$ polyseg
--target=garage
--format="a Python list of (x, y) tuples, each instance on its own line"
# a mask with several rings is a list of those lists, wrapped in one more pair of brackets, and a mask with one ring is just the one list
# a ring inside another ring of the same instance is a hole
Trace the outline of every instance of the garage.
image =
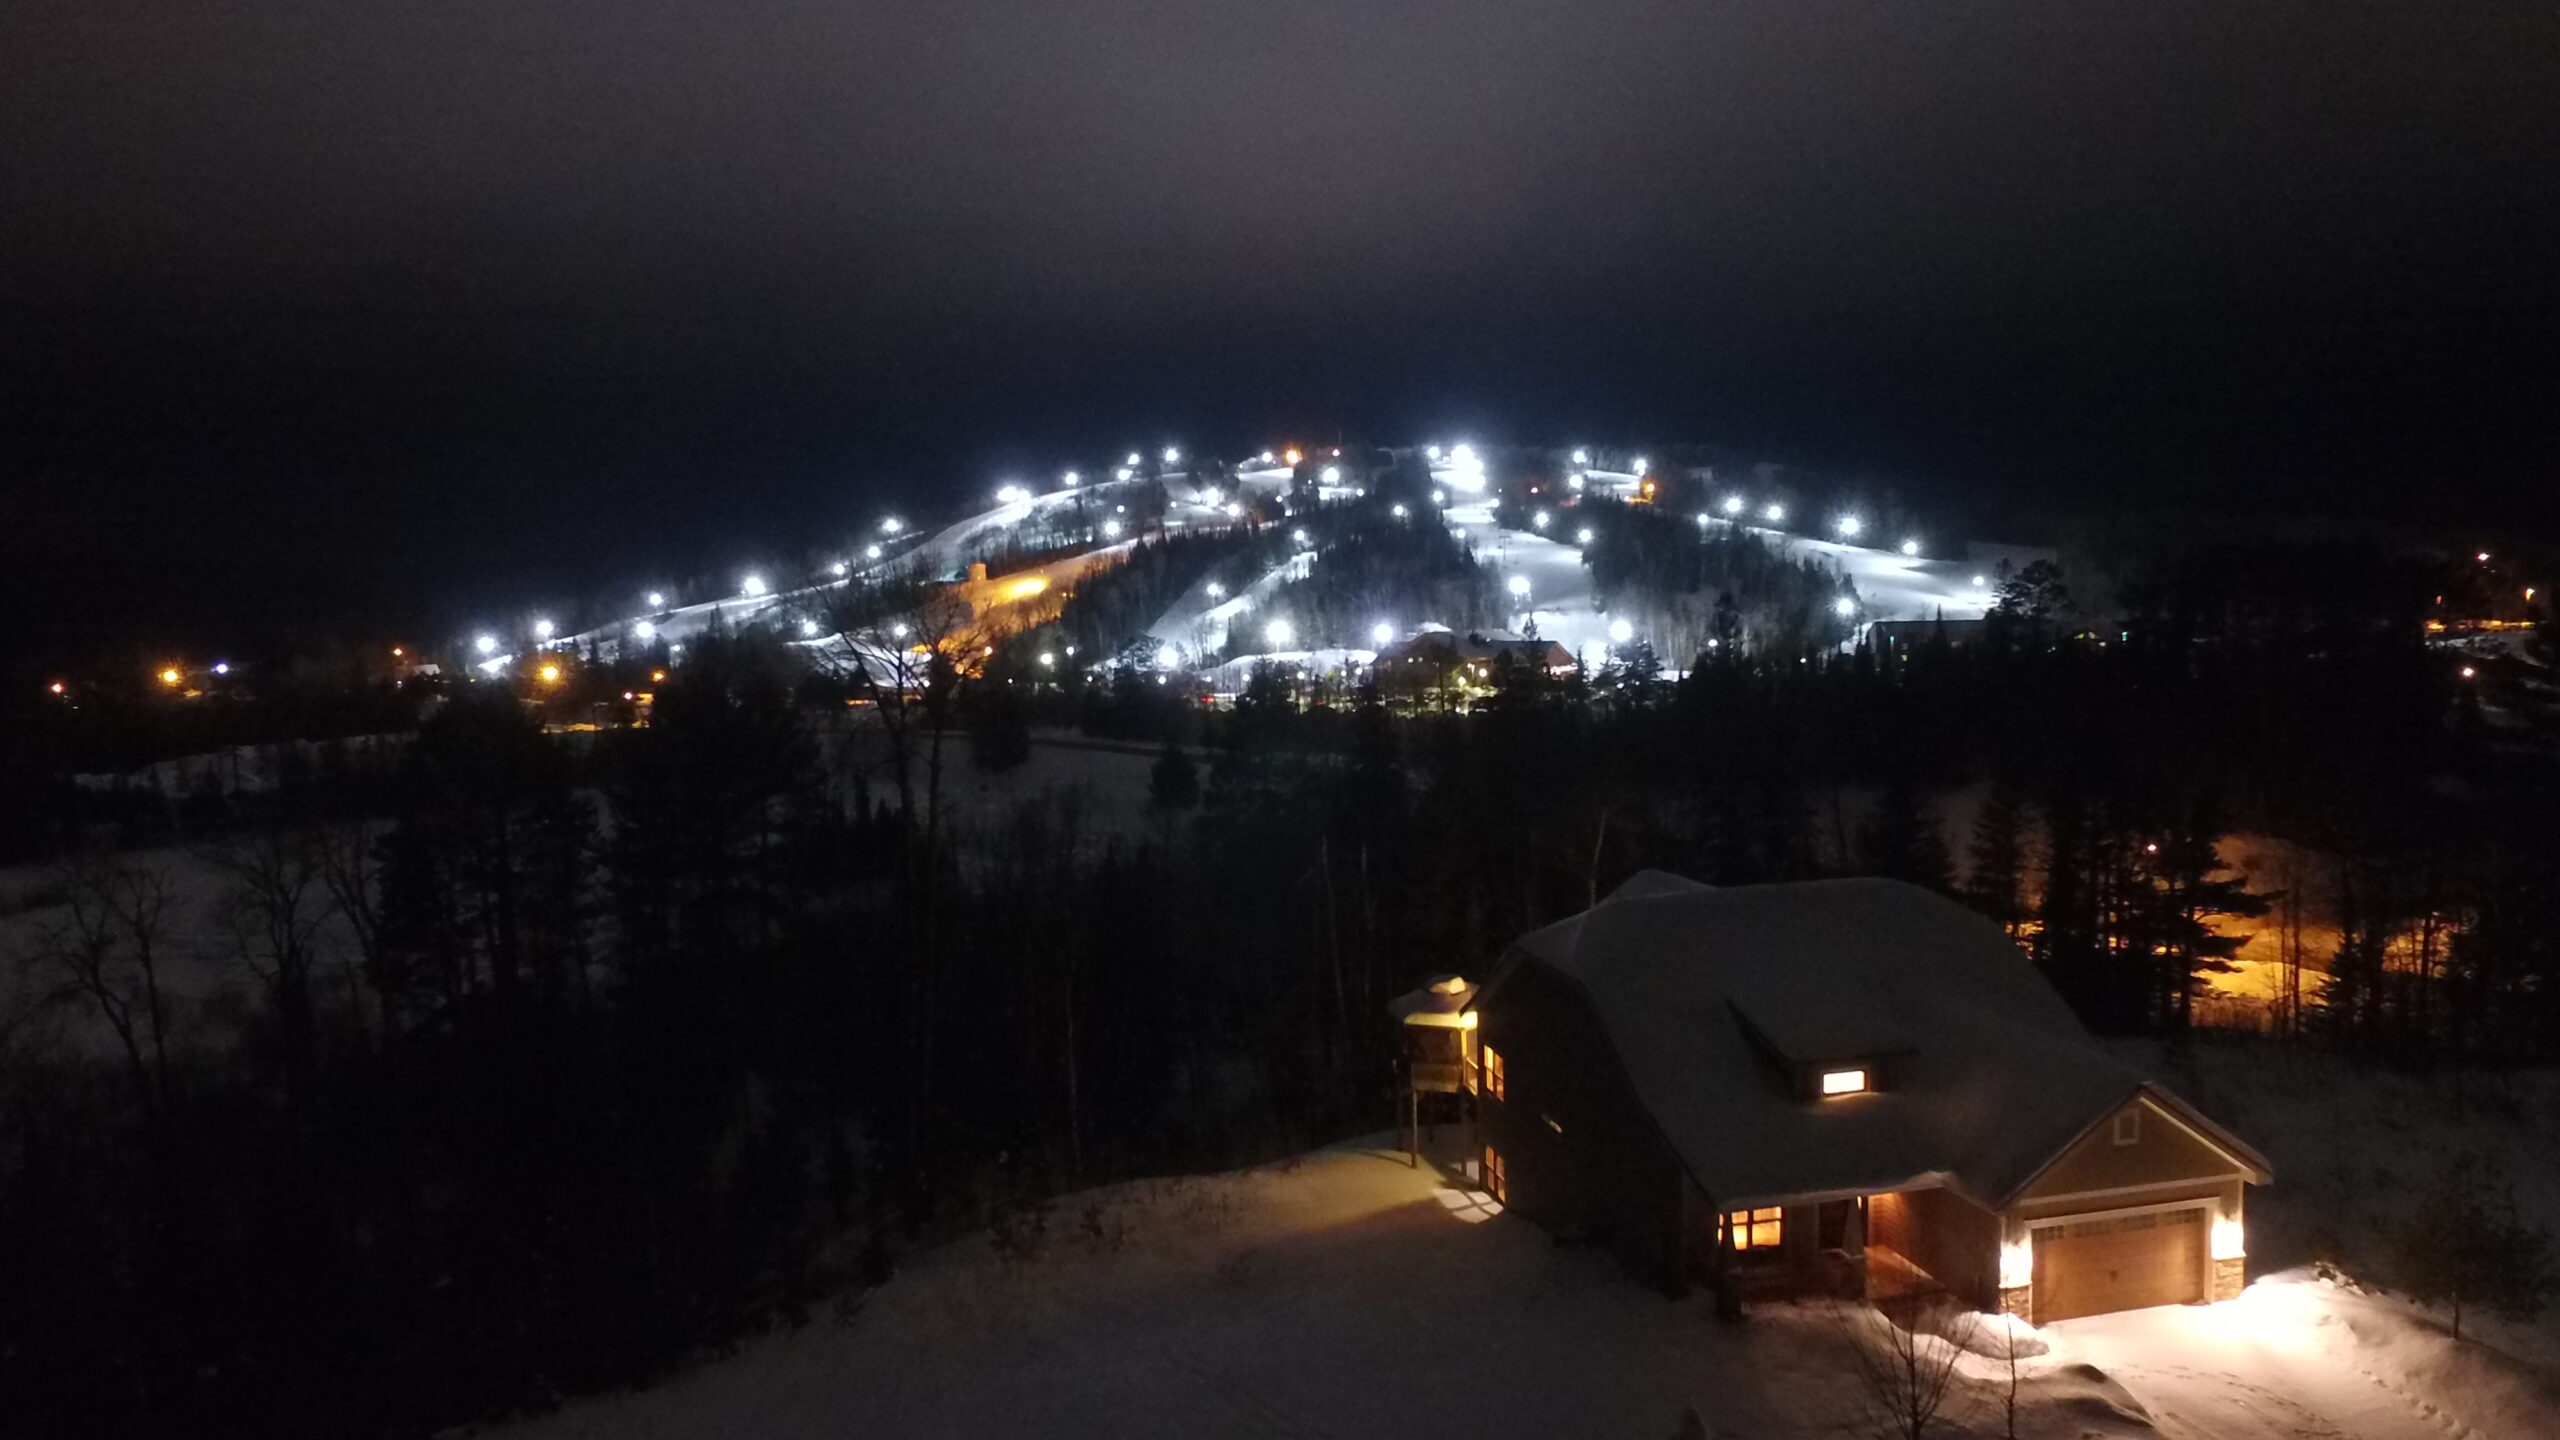
[(2206, 1297), (2208, 1230), (2204, 1207), (2181, 1208), (2086, 1215), (2033, 1229), (2033, 1313), (2037, 1323), (2150, 1306), (2198, 1302)]

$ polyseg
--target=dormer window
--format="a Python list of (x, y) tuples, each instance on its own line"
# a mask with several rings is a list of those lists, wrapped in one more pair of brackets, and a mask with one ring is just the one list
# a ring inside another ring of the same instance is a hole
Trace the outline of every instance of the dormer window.
[(1870, 1088), (1868, 1071), (1864, 1067), (1823, 1071), (1820, 1077), (1820, 1093), (1827, 1097), (1865, 1092)]

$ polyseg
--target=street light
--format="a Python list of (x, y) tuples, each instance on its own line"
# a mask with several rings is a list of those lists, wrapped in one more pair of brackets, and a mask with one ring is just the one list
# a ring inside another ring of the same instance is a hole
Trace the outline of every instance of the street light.
[(1154, 658), (1159, 668), (1170, 669), (1179, 663), (1179, 654), (1171, 644), (1163, 644), (1156, 650)]
[(1128, 454), (1124, 463), (1127, 467), (1136, 467), (1142, 463), (1142, 455), (1138, 452), (1133, 451)]
[(1623, 645), (1631, 642), (1634, 636), (1634, 630), (1630, 621), (1622, 617), (1611, 620), (1607, 632), (1612, 642)]
[(1782, 522), (1785, 517), (1785, 510), (1783, 505), (1772, 503), (1766, 507), (1763, 513), (1766, 520), (1773, 524)]
[(1377, 646), (1383, 647), (1391, 642), (1395, 633), (1393, 626), (1386, 622), (1379, 622), (1372, 628), (1372, 639)]
[(1844, 538), (1854, 538), (1862, 531), (1862, 523), (1856, 515), (1843, 515), (1837, 522), (1838, 533)]
[(1396, 518), (1405, 518), (1408, 513), (1407, 507), (1400, 502), (1392, 506), (1391, 514)]
[(1205, 586), (1205, 593), (1213, 600), (1222, 598), (1225, 593), (1225, 588), (1221, 582), (1211, 581)]
[(1547, 511), (1542, 510), (1535, 513), (1532, 518), (1533, 527), (1542, 531), (1546, 529), (1551, 522), (1551, 517)]
[(1177, 463), (1180, 458), (1180, 452), (1178, 448), (1169, 446), (1162, 453), (1163, 462), (1168, 465)]
[(1595, 533), (1590, 527), (1585, 527), (1578, 530), (1576, 536), (1578, 544), (1589, 545), (1595, 539)]
[(547, 640), (553, 637), (555, 630), (553, 622), (547, 618), (536, 619), (533, 628), (538, 639)]
[(1526, 598), (1531, 593), (1531, 584), (1527, 576), (1514, 574), (1507, 582), (1507, 588), (1510, 594), (1516, 597)]
[(1633, 473), (1640, 476), (1646, 473), (1649, 468), (1648, 461), (1643, 457), (1639, 456), (1633, 460)]
[(1723, 509), (1729, 515), (1739, 515), (1745, 510), (1747, 502), (1741, 495), (1737, 494), (1726, 497), (1723, 503)]
[(1856, 608), (1856, 603), (1851, 598), (1844, 596), (1834, 600), (1833, 607), (1835, 614), (1844, 618), (1854, 615)]
[(1901, 553), (1907, 557), (1917, 557), (1921, 551), (1921, 543), (1915, 538), (1904, 540), (1900, 547)]
[(1266, 641), (1275, 647), (1286, 647), (1294, 642), (1294, 628), (1287, 619), (1273, 619), (1265, 628)]
[(653, 591), (648, 594), (647, 599), (649, 606), (654, 610), (663, 609), (665, 605), (665, 598), (662, 592)]
[(493, 636), (484, 634), (477, 637), (474, 642), (476, 652), (484, 656), (494, 654), (498, 647), (498, 640)]
[(1102, 527), (1102, 532), (1106, 538), (1116, 538), (1121, 532), (1121, 523), (1116, 520), (1107, 520)]
[(821, 633), (822, 628), (817, 620), (813, 618), (803, 618), (799, 623), (800, 633), (805, 637), (813, 637)]
[(865, 553), (866, 559), (876, 561), (882, 557), (883, 551), (881, 546), (875, 543), (867, 546)]
[(894, 516), (885, 518), (881, 521), (880, 528), (883, 533), (893, 535), (900, 533), (903, 528), (903, 522)]
[(644, 642), (648, 642), (655, 639), (657, 632), (655, 625), (645, 620), (635, 624), (634, 631), (636, 638)]
[(742, 592), (746, 597), (760, 597), (767, 593), (767, 585), (760, 575), (749, 574), (743, 579)]
[(1577, 465), (1584, 465), (1589, 463), (1587, 450), (1577, 447), (1572, 453), (1572, 462)]
[(849, 566), (847, 562), (839, 560), (833, 563), (830, 568), (832, 574), (839, 578), (846, 577), (849, 573)]
[(546, 663), (539, 668), (538, 677), (544, 684), (555, 684), (561, 679), (561, 668), (555, 663)]
[(1062, 478), (1063, 485), (1068, 488), (1074, 488), (1080, 484), (1080, 477), (1078, 472), (1074, 470), (1064, 471)]
[(1335, 485), (1339, 483), (1341, 478), (1340, 466), (1328, 465), (1323, 468), (1320, 477), (1321, 483), (1328, 485)]

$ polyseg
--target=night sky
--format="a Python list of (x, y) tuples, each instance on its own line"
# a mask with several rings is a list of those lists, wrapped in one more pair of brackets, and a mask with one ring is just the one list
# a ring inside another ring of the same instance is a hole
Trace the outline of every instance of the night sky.
[(2552, 517), (2560, 471), (2560, 8), (2528, 4), (1924, 3), (1325, 0), (1260, 4), (551, 0), (172, 4), (13, 0), (0, 13), (0, 537), (11, 631), (65, 643), (127, 628), (180, 639), (327, 615), (405, 619), (738, 562), (831, 537), (877, 511), (1170, 439), (1233, 453), (1287, 437), (1721, 440), (2025, 508), (2158, 502)]

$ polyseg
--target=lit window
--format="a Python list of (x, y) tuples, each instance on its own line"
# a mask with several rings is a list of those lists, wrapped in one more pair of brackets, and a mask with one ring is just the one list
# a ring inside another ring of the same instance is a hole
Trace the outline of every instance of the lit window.
[(2137, 1109), (2130, 1109), (2114, 1116), (2112, 1132), (2113, 1144), (2120, 1146), (2129, 1146), (2139, 1143), (2141, 1112)]
[(1487, 1145), (1482, 1152), (1482, 1173), (1485, 1191), (1497, 1202), (1507, 1203), (1507, 1177), (1503, 1158), (1498, 1150)]
[(1492, 1046), (1486, 1045), (1483, 1049), (1484, 1083), (1485, 1093), (1495, 1100), (1503, 1100), (1506, 1096), (1504, 1060)]
[(1821, 1092), (1827, 1096), (1862, 1092), (1868, 1089), (1868, 1077), (1865, 1069), (1848, 1069), (1823, 1072), (1821, 1079)]
[(1764, 1207), (1729, 1213), (1725, 1218), (1726, 1229), (1732, 1248), (1737, 1251), (1773, 1249), (1780, 1245), (1782, 1237), (1782, 1210), (1778, 1207)]

